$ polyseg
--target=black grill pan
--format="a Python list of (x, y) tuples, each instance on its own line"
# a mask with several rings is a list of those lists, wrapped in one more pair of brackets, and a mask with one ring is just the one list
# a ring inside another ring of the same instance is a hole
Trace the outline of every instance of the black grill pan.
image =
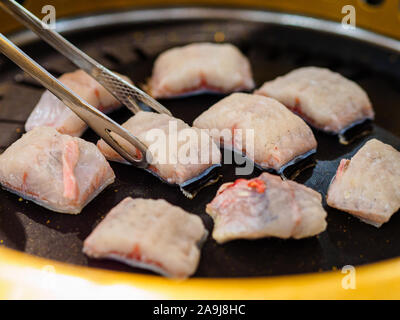
[[(341, 159), (351, 157), (368, 139), (377, 138), (400, 150), (400, 56), (394, 52), (366, 43), (316, 31), (262, 23), (222, 20), (198, 20), (192, 21), (171, 21), (167, 23), (146, 23), (82, 30), (66, 36), (76, 45), (111, 69), (131, 77), (136, 84), (144, 84), (150, 75), (153, 62), (158, 54), (171, 47), (199, 41), (224, 41), (234, 43), (249, 57), (257, 86), (295, 68), (312, 65), (330, 68), (357, 82), (368, 92), (376, 111), (376, 121), (358, 128), (360, 135), (349, 145), (340, 144), (337, 137), (317, 132), (318, 150), (313, 159), (316, 165), (300, 172), (295, 180), (315, 189), (324, 195)], [(117, 177), (116, 182), (100, 195), (77, 216), (56, 214), (5, 191), (0, 190), (0, 239), (1, 245), (35, 255), (73, 264), (139, 273), (147, 272), (110, 261), (89, 259), (82, 252), (82, 242), (110, 209), (126, 197), (162, 198), (200, 216), (208, 229), (212, 231), (212, 219), (205, 214), (205, 206), (214, 196), (220, 184), (236, 179), (233, 165), (222, 165), (223, 178), (216, 184), (201, 190), (193, 200), (186, 198), (178, 188), (164, 184), (147, 172), (128, 166), (112, 163)], [(265, 239), (250, 241), (238, 240), (219, 246), (210, 237), (204, 245), (200, 265), (194, 277), (249, 277), (316, 272), (340, 268), (345, 265), (360, 265), (400, 256), (400, 214), (395, 214), (389, 222), (378, 229), (361, 222), (347, 214), (327, 207), (324, 201), (328, 214), (328, 229), (318, 237), (300, 240)], [(5, 58), (0, 59), (0, 152), (21, 136), (25, 121), (44, 89), (34, 81), (25, 75)], [(191, 97), (160, 101), (176, 115), (191, 124), (198, 115), (224, 96), (218, 95), (200, 95)], [(24, 47), (25, 51), (55, 75), (74, 70), (74, 66), (44, 43), (36, 41)], [(112, 118), (121, 123), (131, 115), (127, 109), (111, 113)], [(98, 138), (88, 130), (82, 138), (95, 142)], [(252, 176), (260, 175), (260, 171), (256, 170)]]

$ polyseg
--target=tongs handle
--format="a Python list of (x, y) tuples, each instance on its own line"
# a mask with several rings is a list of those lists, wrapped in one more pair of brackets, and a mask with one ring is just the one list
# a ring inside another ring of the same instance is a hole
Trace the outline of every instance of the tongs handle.
[(154, 99), (140, 89), (124, 80), (83, 52), (55, 31), (49, 28), (44, 27), (42, 21), (21, 5), (12, 0), (0, 0), (0, 6), (15, 17), (22, 23), (37, 34), (37, 35), (70, 60), (77, 66), (82, 69), (94, 78), (106, 88), (109, 92), (113, 94), (116, 99), (129, 108), (132, 112), (137, 113), (140, 109), (138, 102), (140, 101), (157, 112), (172, 115), (171, 112)]
[[(4, 36), (0, 32), (0, 51), (4, 54), (30, 75), (38, 81), (58, 98), (85, 122), (104, 140), (117, 152), (125, 159), (136, 166), (144, 168), (148, 166), (150, 154), (147, 153), (147, 148), (144, 144), (125, 129), (120, 126), (111, 119), (66, 88), (62, 83), (55, 78)], [(133, 150), (128, 150), (124, 148), (112, 137), (111, 132), (115, 133), (140, 150), (141, 154), (139, 159), (136, 154)]]

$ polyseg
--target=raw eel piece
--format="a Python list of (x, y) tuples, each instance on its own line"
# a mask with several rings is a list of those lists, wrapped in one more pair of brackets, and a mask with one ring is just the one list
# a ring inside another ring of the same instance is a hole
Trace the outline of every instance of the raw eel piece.
[(113, 171), (104, 157), (94, 144), (85, 141), (81, 139), (61, 134), (51, 127), (38, 127), (27, 133), (9, 147), (0, 157), (0, 184), (6, 189), (53, 211), (62, 213), (77, 214), (94, 198), (109, 185), (114, 182), (115, 176)]
[(227, 183), (221, 186), (212, 202), (207, 205), (206, 212), (214, 219), (214, 230), (212, 236), (219, 244), (236, 239), (255, 239), (267, 237), (292, 238), (298, 239), (316, 235), (324, 231), (327, 225), (325, 219), (327, 215), (322, 206), (321, 201), (322, 197), (319, 193), (303, 185), (289, 180), (283, 181), (280, 177), (267, 173), (263, 173), (257, 178), (248, 180), (240, 179), (233, 183)]
[[(36, 127), (42, 126), (55, 127), (60, 133), (80, 137), (87, 128), (87, 125), (71, 110), (60, 100), (49, 91), (45, 90), (38, 103), (30, 115), (25, 125), (25, 128), (27, 132)], [(109, 113), (121, 107), (120, 102), (113, 97), (103, 86), (82, 70), (78, 70), (73, 72), (64, 74), (59, 78), (61, 82), (76, 94), (82, 98), (91, 105), (104, 113)], [(132, 83), (126, 76), (119, 75), (125, 80)]]
[(371, 139), (350, 159), (342, 159), (336, 173), (336, 175), (332, 181), (327, 194), (327, 203), (330, 206), (349, 213), (374, 226), (379, 227), (390, 219), (393, 214), (400, 209), (400, 152), (376, 139)]
[[(186, 181), (193, 179), (212, 167), (220, 164), (221, 158), (220, 150), (207, 133), (203, 132), (196, 128), (192, 128), (183, 121), (164, 114), (140, 111), (126, 122), (122, 126), (142, 141), (148, 147), (153, 157), (153, 162), (149, 169), (158, 176), (169, 183), (182, 185)], [(102, 140), (99, 140), (98, 147), (108, 160), (120, 162), (129, 164), (124, 159)], [(114, 135), (115, 139), (127, 148), (132, 147), (118, 136)]]
[[(235, 93), (221, 100), (199, 116), (193, 123), (194, 127), (211, 130), (210, 134), (216, 142), (246, 154), (246, 156), (264, 169), (273, 169), (279, 172), (284, 167), (301, 157), (315, 152), (317, 143), (311, 130), (302, 119), (291, 112), (284, 106), (276, 100), (258, 95)], [(246, 130), (251, 130), (254, 134), (254, 144), (247, 137)], [(241, 134), (238, 134), (240, 128)]]
[(366, 93), (359, 85), (352, 81), (347, 79), (338, 73), (333, 72), (328, 69), (313, 67), (303, 67), (295, 70), (283, 76), (271, 81), (266, 82), (261, 88), (254, 93), (277, 99), (291, 110), (299, 115), (315, 128), (332, 133), (341, 133), (345, 131), (349, 128), (368, 119), (374, 119), (374, 112), (370, 101)]
[(195, 273), (200, 257), (200, 246), (208, 234), (201, 220), (198, 216), (190, 214), (179, 207), (171, 205), (166, 200), (134, 199), (128, 197), (118, 204), (95, 229), (84, 242), (83, 252), (92, 258), (107, 258), (116, 260), (132, 266), (151, 270), (165, 276), (177, 278), (185, 278)]
[(185, 95), (198, 92), (206, 91), (223, 93), (227, 93), (244, 90), (250, 90), (254, 88), (254, 82), (252, 78), (251, 67), (246, 57), (234, 46), (230, 44), (200, 43), (194, 43), (182, 47), (178, 47), (170, 49), (161, 54), (155, 62), (152, 76), (149, 82), (149, 88), (150, 94), (156, 98), (164, 98)]

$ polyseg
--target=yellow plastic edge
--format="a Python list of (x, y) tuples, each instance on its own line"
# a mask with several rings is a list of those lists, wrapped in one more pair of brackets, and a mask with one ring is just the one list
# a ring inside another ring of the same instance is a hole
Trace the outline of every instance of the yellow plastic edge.
[(400, 299), (400, 259), (394, 259), (355, 268), (355, 288), (344, 289), (342, 283), (347, 275), (339, 271), (334, 271), (302, 275), (269, 277), (229, 279), (215, 279), (195, 278), (179, 281), (156, 276), (103, 270), (66, 264), (36, 257), (2, 247), (0, 251), (0, 299), (65, 299), (75, 298), (80, 299), (191, 299)]
[[(174, 6), (192, 5), (211, 6), (242, 7), (260, 9), (269, 9), (318, 17), (340, 22), (344, 16), (341, 9), (346, 5), (351, 5), (355, 7), (356, 11), (356, 26), (367, 29), (395, 38), (400, 39), (400, 5), (398, 0), (385, 0), (383, 4), (378, 6), (371, 6), (366, 4), (364, 0), (196, 0), (115, 0), (111, 1), (107, 0), (85, 1), (59, 0), (26, 0), (23, 5), (40, 17), (45, 15), (41, 13), (42, 6), (50, 4), (56, 8), (57, 18), (66, 17), (81, 14), (88, 14), (110, 10), (122, 10), (126, 9)], [(0, 30), (4, 33), (17, 30), (21, 27), (14, 19), (4, 12), (0, 11)]]

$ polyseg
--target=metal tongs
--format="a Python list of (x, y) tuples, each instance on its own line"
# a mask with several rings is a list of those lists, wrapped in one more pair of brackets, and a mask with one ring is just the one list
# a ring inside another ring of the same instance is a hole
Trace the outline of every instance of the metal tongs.
[[(85, 122), (94, 131), (127, 161), (136, 166), (146, 168), (151, 160), (151, 156), (146, 147), (142, 142), (110, 118), (73, 93), (49, 73), (4, 36), (0, 32), (0, 50), (4, 54), (56, 96)], [(0, 6), (15, 17), (44, 40), (105, 87), (119, 101), (135, 113), (140, 111), (139, 102), (141, 102), (157, 112), (171, 115), (170, 111), (140, 89), (127, 82), (84, 53), (59, 34), (49, 28), (45, 28), (40, 20), (30, 12), (13, 0), (0, 0)], [(127, 150), (123, 147), (111, 136), (112, 131), (140, 150), (141, 154), (140, 158), (131, 150)]]

